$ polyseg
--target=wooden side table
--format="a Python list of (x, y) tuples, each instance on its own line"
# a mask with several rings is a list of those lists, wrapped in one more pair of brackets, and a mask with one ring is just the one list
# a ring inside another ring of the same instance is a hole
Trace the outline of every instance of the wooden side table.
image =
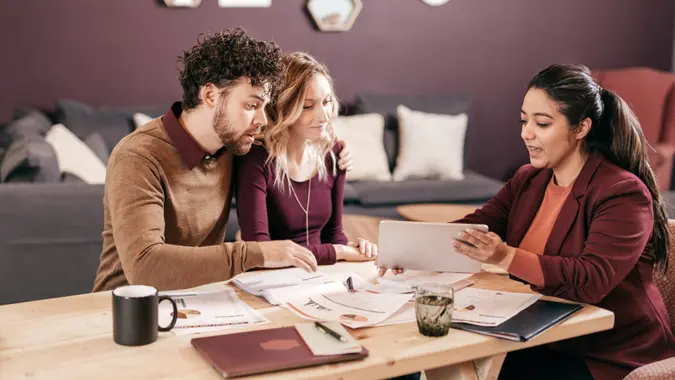
[(455, 220), (460, 219), (476, 210), (481, 206), (474, 205), (452, 204), (411, 204), (407, 205), (396, 206), (397, 212), (404, 218), (411, 221), (424, 222), (451, 222)]

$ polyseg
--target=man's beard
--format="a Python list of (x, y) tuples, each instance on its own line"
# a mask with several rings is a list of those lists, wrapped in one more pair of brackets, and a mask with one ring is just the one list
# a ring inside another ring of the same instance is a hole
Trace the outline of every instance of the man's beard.
[(227, 151), (237, 155), (243, 155), (249, 152), (251, 145), (248, 141), (248, 133), (254, 134), (257, 130), (257, 129), (248, 130), (238, 135), (236, 134), (234, 125), (228, 119), (222, 103), (221, 104), (216, 112), (213, 123), (213, 128), (223, 145), (226, 147)]

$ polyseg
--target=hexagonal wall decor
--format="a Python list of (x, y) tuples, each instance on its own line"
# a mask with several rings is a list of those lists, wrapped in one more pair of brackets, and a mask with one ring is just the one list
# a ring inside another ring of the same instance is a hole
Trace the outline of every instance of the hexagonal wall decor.
[(432, 6), (439, 6), (444, 4), (448, 2), (450, 0), (421, 0), (426, 4)]
[(307, 9), (317, 26), (319, 30), (326, 32), (339, 32), (349, 30), (358, 16), (362, 8), (362, 0), (307, 0)]

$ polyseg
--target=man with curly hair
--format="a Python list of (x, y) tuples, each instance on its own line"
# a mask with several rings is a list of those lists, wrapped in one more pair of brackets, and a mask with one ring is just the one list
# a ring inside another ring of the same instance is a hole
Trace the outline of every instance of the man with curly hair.
[[(125, 284), (146, 284), (161, 290), (189, 288), (207, 283), (226, 280), (251, 268), (296, 266), (309, 271), (316, 271), (317, 261), (308, 249), (289, 241), (223, 243), (231, 204), (233, 156), (247, 153), (256, 136), (267, 123), (264, 109), (282, 81), (281, 51), (275, 43), (251, 39), (242, 28), (206, 37), (180, 57), (180, 80), (183, 90), (183, 101), (174, 103), (164, 115), (149, 122), (121, 140), (110, 155), (104, 197), (104, 215), (103, 248), (93, 291), (110, 290)], [(349, 154), (341, 157), (340, 167), (344, 169), (352, 164)]]

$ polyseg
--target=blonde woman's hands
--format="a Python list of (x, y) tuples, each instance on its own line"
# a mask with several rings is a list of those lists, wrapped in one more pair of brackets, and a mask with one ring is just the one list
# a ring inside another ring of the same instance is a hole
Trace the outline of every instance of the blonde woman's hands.
[(377, 257), (378, 251), (377, 245), (367, 240), (359, 238), (357, 242), (350, 242), (346, 245), (334, 245), (336, 252), (336, 260), (353, 261), (368, 261)]

